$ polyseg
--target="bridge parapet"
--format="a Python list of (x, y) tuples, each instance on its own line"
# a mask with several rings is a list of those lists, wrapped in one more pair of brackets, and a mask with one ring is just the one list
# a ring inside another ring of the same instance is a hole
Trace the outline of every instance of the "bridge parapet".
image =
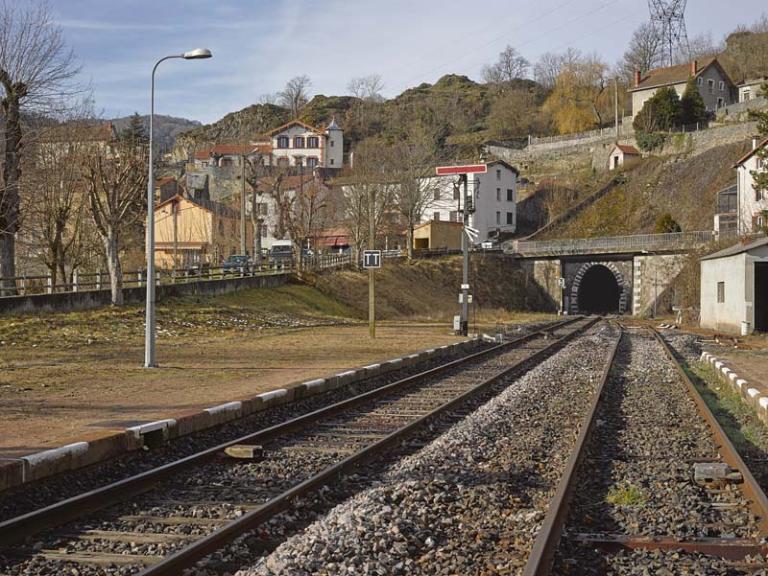
[(712, 231), (690, 231), (677, 233), (636, 235), (608, 237), (560, 239), (554, 240), (514, 240), (505, 245), (505, 252), (516, 254), (523, 257), (580, 255), (624, 253), (663, 252), (678, 252), (695, 249), (723, 237), (722, 233), (718, 236)]

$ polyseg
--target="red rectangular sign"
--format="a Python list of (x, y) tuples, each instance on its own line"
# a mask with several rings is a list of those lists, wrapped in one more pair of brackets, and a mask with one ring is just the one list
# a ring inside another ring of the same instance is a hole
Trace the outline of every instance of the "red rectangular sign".
[(436, 167), (436, 172), (437, 176), (466, 174), (487, 173), (487, 164), (475, 164), (473, 165), (449, 166), (444, 166)]

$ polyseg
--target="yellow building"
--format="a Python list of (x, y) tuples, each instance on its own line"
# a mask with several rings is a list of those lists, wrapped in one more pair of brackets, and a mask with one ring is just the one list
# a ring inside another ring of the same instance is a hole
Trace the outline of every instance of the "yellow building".
[[(185, 268), (196, 264), (207, 263), (216, 267), (229, 255), (240, 253), (240, 212), (218, 202), (192, 200), (179, 194), (157, 205), (155, 209), (155, 265), (161, 268)], [(246, 222), (246, 246), (250, 248), (253, 244), (252, 226), (250, 222)]]
[(463, 229), (463, 223), (438, 220), (432, 220), (415, 227), (413, 237), (414, 249), (419, 250), (435, 250), (440, 249), (457, 250), (461, 250), (461, 236)]

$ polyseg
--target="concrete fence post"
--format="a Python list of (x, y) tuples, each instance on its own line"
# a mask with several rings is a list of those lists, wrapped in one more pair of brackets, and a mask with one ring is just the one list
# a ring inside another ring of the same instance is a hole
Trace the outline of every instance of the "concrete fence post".
[(76, 268), (73, 272), (73, 278), (72, 291), (74, 292), (78, 292), (79, 290), (79, 274), (77, 269)]
[(47, 292), (48, 294), (52, 294), (54, 289), (52, 276), (48, 275), (46, 278), (47, 288)]
[(140, 287), (142, 286), (143, 279), (143, 275), (141, 270), (140, 269), (137, 273), (137, 286)]
[(96, 290), (101, 290), (102, 287), (102, 283), (101, 270), (97, 270), (96, 275)]

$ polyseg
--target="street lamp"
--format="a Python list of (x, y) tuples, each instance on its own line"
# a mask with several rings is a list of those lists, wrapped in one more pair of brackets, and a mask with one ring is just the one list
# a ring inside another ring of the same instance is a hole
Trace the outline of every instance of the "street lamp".
[(155, 348), (155, 276), (154, 253), (155, 242), (154, 235), (154, 186), (153, 163), (153, 128), (155, 73), (160, 63), (166, 60), (177, 58), (189, 60), (211, 58), (212, 54), (210, 50), (205, 48), (199, 48), (177, 55), (170, 55), (162, 58), (156, 62), (152, 70), (151, 79), (151, 103), (149, 125), (149, 160), (147, 194), (146, 262), (147, 266), (145, 344), (145, 361), (144, 366), (148, 368), (157, 366)]

